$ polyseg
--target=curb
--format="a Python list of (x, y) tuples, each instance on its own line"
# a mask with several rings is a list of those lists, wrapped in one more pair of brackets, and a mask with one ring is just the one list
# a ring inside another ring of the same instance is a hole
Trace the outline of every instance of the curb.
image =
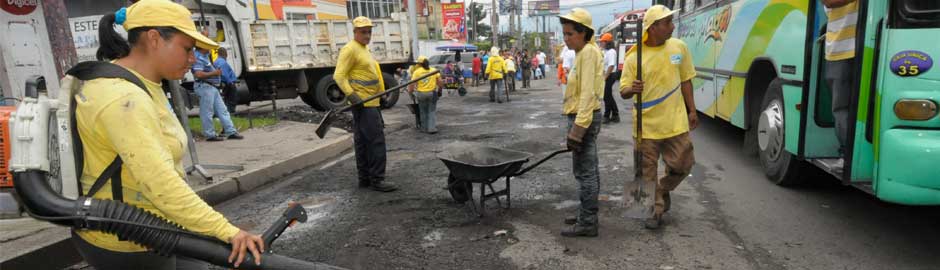
[(284, 176), (333, 158), (351, 148), (353, 144), (352, 135), (346, 134), (341, 136), (329, 139), (329, 142), (322, 145), (307, 152), (296, 155), (283, 161), (272, 163), (268, 166), (249, 171), (213, 184), (196, 191), (196, 193), (211, 205), (230, 199), (253, 190), (266, 184), (274, 182)]
[[(200, 197), (210, 205), (214, 205), (261, 187), (266, 184), (278, 181), (281, 177), (295, 172), (307, 167), (313, 166), (335, 157), (352, 148), (353, 144), (353, 135), (345, 134), (331, 139), (318, 147), (279, 162), (273, 162), (267, 166), (249, 171), (243, 173), (203, 187), (195, 191)], [(41, 266), (37, 269), (61, 269), (79, 262), (83, 259), (74, 248), (68, 235), (52, 236), (59, 239), (47, 243), (43, 246), (0, 263), (0, 269), (26, 269), (32, 266)], [(60, 259), (50, 261), (50, 256)]]

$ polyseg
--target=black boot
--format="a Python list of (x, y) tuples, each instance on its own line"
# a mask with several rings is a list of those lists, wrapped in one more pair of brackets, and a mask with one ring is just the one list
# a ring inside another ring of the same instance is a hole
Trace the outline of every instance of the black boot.
[(620, 121), (619, 113), (617, 112), (612, 112), (612, 113), (609, 119), (611, 123), (619, 123)]
[(367, 180), (360, 179), (358, 185), (359, 188), (366, 188), (370, 187), (371, 183), (371, 181)]
[(376, 191), (385, 192), (390, 192), (394, 191), (398, 189), (398, 187), (392, 183), (390, 183), (382, 181), (372, 181), (370, 186), (368, 187), (371, 189)]
[(578, 224), (580, 225), (575, 225), (570, 228), (565, 230), (561, 232), (561, 235), (565, 237), (598, 237), (598, 230), (597, 225), (582, 225)]

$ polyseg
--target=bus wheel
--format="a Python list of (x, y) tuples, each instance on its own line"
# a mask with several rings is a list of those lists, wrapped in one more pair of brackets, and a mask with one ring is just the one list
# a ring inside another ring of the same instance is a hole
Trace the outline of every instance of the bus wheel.
[(785, 149), (786, 125), (786, 118), (782, 90), (782, 83), (781, 79), (775, 79), (768, 87), (758, 116), (757, 135), (760, 160), (766, 175), (771, 181), (779, 185), (785, 186), (798, 184), (801, 180), (799, 174), (802, 166), (801, 162)]

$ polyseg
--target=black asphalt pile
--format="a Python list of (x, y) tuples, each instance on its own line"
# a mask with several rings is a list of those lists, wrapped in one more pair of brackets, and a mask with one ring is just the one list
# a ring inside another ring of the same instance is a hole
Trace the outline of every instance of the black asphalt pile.
[[(278, 116), (279, 120), (285, 120), (299, 122), (311, 123), (318, 124), (326, 114), (325, 110), (324, 112), (318, 111), (308, 106), (301, 105), (299, 106), (292, 106), (284, 108), (278, 108)], [(340, 128), (348, 131), (352, 129), (353, 121), (351, 112), (345, 112), (338, 115), (337, 119), (331, 123), (334, 128)]]

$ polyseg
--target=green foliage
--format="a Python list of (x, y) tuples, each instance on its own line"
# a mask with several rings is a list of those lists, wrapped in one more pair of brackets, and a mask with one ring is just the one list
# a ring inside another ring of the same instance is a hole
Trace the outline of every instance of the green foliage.
[[(243, 117), (232, 117), (233, 123), (238, 131), (241, 132), (250, 128), (258, 128), (273, 125), (277, 123), (276, 119), (270, 116), (260, 116), (258, 117), (252, 117), (249, 122), (249, 118)], [(203, 137), (202, 130), (201, 121), (199, 117), (190, 117), (189, 122), (189, 127), (194, 137)], [(222, 132), (221, 122), (217, 119), (213, 119), (216, 132)]]

